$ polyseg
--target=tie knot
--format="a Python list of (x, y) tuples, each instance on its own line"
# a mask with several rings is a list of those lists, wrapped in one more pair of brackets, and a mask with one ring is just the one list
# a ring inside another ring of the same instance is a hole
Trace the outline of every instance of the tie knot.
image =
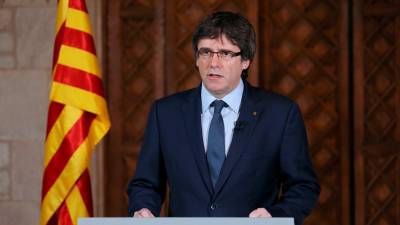
[(221, 113), (223, 107), (227, 107), (228, 105), (222, 100), (216, 100), (212, 102), (210, 106), (213, 106), (214, 108), (214, 113)]

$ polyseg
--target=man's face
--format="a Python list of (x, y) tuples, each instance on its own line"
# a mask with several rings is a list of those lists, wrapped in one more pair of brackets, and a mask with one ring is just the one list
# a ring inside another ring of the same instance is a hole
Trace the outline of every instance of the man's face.
[[(207, 58), (200, 55), (196, 58), (196, 63), (203, 83), (209, 92), (217, 98), (222, 98), (236, 88), (240, 81), (242, 70), (247, 69), (250, 63), (250, 60), (242, 60), (240, 56), (233, 57), (227, 59), (219, 58), (217, 54), (213, 54), (212, 57)], [(240, 52), (240, 48), (227, 39), (225, 35), (223, 35), (215, 39), (204, 38), (199, 41), (198, 45), (198, 49), (208, 49), (213, 52), (224, 51), (229, 51), (235, 53)]]

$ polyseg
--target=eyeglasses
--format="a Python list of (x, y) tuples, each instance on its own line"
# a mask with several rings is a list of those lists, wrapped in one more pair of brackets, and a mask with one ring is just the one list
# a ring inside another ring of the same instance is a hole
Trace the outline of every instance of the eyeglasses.
[(218, 54), (217, 55), (219, 59), (228, 60), (232, 59), (233, 57), (240, 56), (241, 54), (241, 52), (234, 52), (227, 50), (222, 50), (215, 52), (210, 49), (206, 48), (200, 48), (197, 53), (200, 57), (207, 60), (213, 58), (214, 54)]

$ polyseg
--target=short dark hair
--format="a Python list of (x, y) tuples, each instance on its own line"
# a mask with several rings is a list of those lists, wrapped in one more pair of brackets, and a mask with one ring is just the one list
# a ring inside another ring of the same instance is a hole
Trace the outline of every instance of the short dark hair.
[[(215, 12), (207, 16), (196, 28), (193, 35), (192, 41), (192, 45), (196, 59), (198, 56), (198, 42), (202, 39), (207, 38), (214, 39), (219, 37), (224, 34), (228, 40), (229, 40), (235, 45), (239, 47), (241, 51), (241, 56), (243, 60), (248, 60), (252, 61), (254, 57), (256, 50), (256, 37), (254, 29), (250, 22), (244, 17), (239, 14), (231, 12), (225, 12), (221, 11), (219, 12)], [(246, 79), (248, 75), (247, 69), (242, 71), (242, 78)]]

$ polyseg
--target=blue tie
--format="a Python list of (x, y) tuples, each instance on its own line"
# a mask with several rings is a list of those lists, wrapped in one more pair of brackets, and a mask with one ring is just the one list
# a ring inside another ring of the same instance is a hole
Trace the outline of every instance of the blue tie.
[(225, 143), (224, 122), (221, 113), (223, 107), (227, 107), (228, 106), (224, 101), (220, 100), (216, 100), (209, 105), (214, 108), (214, 113), (211, 122), (208, 135), (207, 156), (209, 170), (212, 182), (214, 187), (218, 179), (221, 168), (225, 159)]

